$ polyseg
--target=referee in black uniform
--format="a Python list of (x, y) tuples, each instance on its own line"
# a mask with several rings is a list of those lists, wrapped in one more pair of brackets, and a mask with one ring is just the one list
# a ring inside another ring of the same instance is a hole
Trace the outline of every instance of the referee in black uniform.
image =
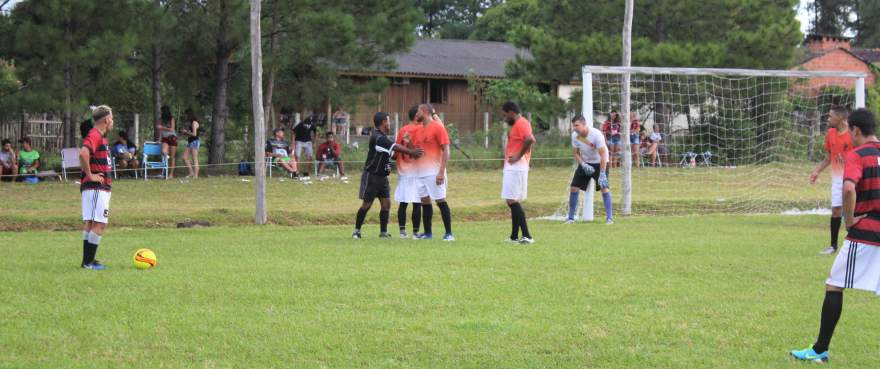
[(396, 145), (394, 141), (387, 136), (390, 130), (389, 114), (382, 112), (377, 112), (374, 117), (375, 128), (372, 133), (369, 142), (369, 149), (361, 179), (359, 198), (364, 201), (357, 213), (355, 229), (352, 235), (354, 239), (362, 238), (361, 229), (367, 213), (371, 207), (375, 198), (379, 198), (381, 207), (380, 214), (380, 238), (392, 238), (387, 231), (387, 226), (389, 218), (390, 200), (390, 186), (387, 178), (391, 170), (391, 155), (395, 150), (418, 158), (423, 154), (423, 150), (419, 148), (410, 149), (406, 146), (410, 144), (405, 138), (404, 145)]

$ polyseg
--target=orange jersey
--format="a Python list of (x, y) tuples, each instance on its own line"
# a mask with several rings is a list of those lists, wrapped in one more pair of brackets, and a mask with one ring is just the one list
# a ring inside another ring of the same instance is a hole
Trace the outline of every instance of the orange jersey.
[(525, 140), (530, 137), (533, 137), (531, 123), (525, 118), (521, 116), (514, 122), (508, 135), (508, 141), (507, 143), (504, 170), (528, 170), (531, 154), (531, 148), (525, 153), (519, 161), (513, 164), (510, 164), (507, 159), (513, 156), (518, 155), (523, 148)]
[(829, 160), (833, 177), (842, 177), (844, 173), (844, 166), (846, 155), (853, 147), (850, 134), (848, 132), (840, 135), (836, 128), (829, 128), (825, 140), (825, 149), (828, 155)]
[[(419, 123), (410, 123), (399, 129), (396, 140), (396, 144), (400, 145), (404, 145), (404, 136), (409, 136), (410, 145), (405, 145), (410, 148), (414, 148), (416, 144), (417, 136), (422, 127)], [(415, 165), (416, 159), (409, 155), (395, 151), (395, 158), (399, 175), (415, 175), (416, 169)]]
[(437, 175), (440, 169), (443, 152), (443, 145), (449, 145), (450, 143), (447, 131), (441, 123), (437, 121), (433, 121), (419, 129), (415, 139), (416, 146), (422, 148), (424, 152), (423, 156), (416, 161), (418, 176), (424, 176)]

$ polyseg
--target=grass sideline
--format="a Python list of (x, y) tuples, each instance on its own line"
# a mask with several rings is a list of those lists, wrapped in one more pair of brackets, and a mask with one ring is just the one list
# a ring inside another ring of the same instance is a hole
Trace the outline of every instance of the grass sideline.
[[(500, 243), (510, 228), (506, 222), (472, 222), (457, 225), (458, 242), (378, 240), (376, 224), (367, 225), (364, 240), (350, 240), (348, 226), (258, 227), (253, 226), (179, 230), (111, 229), (101, 246), (100, 257), (110, 268), (102, 272), (83, 271), (75, 266), (80, 256), (79, 232), (0, 232), (4, 253), (0, 282), (0, 362), (4, 368), (562, 368), (803, 368), (788, 358), (786, 350), (808, 346), (815, 338), (823, 293), (821, 288), (832, 259), (817, 254), (827, 233), (825, 217), (747, 216), (723, 216), (622, 218), (613, 226), (534, 221), (531, 225), (538, 243), (531, 247)], [(832, 345), (832, 365), (853, 368), (876, 367), (877, 298), (865, 292), (847, 292), (844, 314)], [(156, 249), (160, 266), (147, 272), (133, 269), (130, 258), (139, 246)]]
[[(781, 166), (699, 169), (665, 168), (637, 168), (633, 174), (633, 214), (681, 214), (722, 212), (735, 213), (776, 213), (796, 207), (803, 209), (827, 207), (828, 177), (813, 187), (806, 184), (806, 173), (810, 173), (809, 165)], [(111, 228), (143, 228), (172, 227), (184, 221), (208, 221), (216, 225), (234, 226), (253, 224), (254, 190), (253, 177), (216, 176), (181, 183), (177, 180), (120, 180), (115, 183), (111, 203)], [(270, 223), (282, 225), (306, 225), (351, 224), (360, 202), (357, 198), (359, 172), (352, 167), (349, 183), (333, 180), (306, 185), (282, 176), (268, 180), (267, 195)], [(36, 185), (0, 183), (0, 203), (4, 204), (0, 216), (0, 230), (13, 231), (36, 230), (71, 230), (80, 228), (80, 196), (77, 183), (71, 182), (44, 182)], [(500, 198), (501, 170), (449, 170), (449, 200), (456, 222), (478, 220), (507, 220), (510, 212)], [(549, 167), (530, 171), (529, 198), (524, 204), (529, 218), (551, 215), (566, 203), (571, 168)], [(613, 168), (610, 178), (616, 206), (620, 205), (620, 171)], [(596, 211), (601, 212), (601, 198), (596, 196)], [(396, 174), (389, 177), (393, 188), (396, 184)]]

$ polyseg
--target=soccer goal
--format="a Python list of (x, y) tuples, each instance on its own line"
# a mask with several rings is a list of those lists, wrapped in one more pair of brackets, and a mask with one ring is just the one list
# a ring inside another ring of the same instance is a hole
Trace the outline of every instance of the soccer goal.
[[(852, 109), (865, 106), (865, 74), (851, 72), (584, 66), (583, 71), (583, 114), (589, 125), (601, 129), (613, 111), (619, 112), (621, 125), (619, 145), (611, 145), (613, 166), (609, 176), (617, 213), (623, 208), (635, 214), (766, 213), (830, 208), (830, 175), (827, 168), (817, 185), (809, 185), (808, 176), (820, 160), (824, 159), (823, 143), (828, 126), (828, 112), (835, 104)], [(577, 213), (580, 219), (593, 220), (593, 192), (591, 188)], [(640, 132), (629, 132), (631, 120), (626, 116), (630, 111), (640, 124)], [(567, 213), (568, 203), (564, 201), (554, 218)], [(628, 80), (630, 106), (623, 106)]]

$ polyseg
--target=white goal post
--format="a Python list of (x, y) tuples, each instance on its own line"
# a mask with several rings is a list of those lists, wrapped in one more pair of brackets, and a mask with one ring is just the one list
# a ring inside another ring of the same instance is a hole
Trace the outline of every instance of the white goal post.
[[(678, 104), (687, 108), (688, 104), (702, 104), (709, 99), (715, 99), (717, 104), (724, 104), (724, 98), (704, 95), (706, 90), (729, 88), (725, 93), (753, 98), (761, 104), (769, 96), (777, 99), (797, 85), (812, 87), (827, 81), (827, 86), (837, 85), (848, 91), (854, 90), (852, 99), (842, 98), (841, 103), (853, 108), (865, 107), (865, 74), (856, 72), (830, 71), (771, 70), (705, 68), (627, 67), (583, 66), (582, 73), (583, 89), (582, 114), (586, 119), (589, 126), (599, 128), (600, 120), (609, 108), (621, 103), (624, 98), (617, 99), (614, 95), (626, 90), (621, 85), (628, 83), (633, 86), (633, 94), (638, 94), (627, 107), (619, 106), (619, 111), (636, 111), (652, 104)], [(594, 190), (592, 182), (584, 198), (581, 220), (593, 221), (593, 198)], [(629, 149), (629, 116), (624, 116), (621, 124), (622, 147)], [(632, 199), (631, 194), (615, 193), (615, 199)], [(678, 90), (691, 85), (701, 86), (702, 90), (695, 92), (689, 88), (685, 91)], [(629, 160), (620, 160), (621, 165), (628, 165), (627, 170), (636, 164)], [(633, 188), (628, 183), (612, 189), (616, 191)], [(780, 114), (781, 118), (770, 112), (776, 121), (789, 119)], [(817, 91), (811, 98), (818, 102), (822, 97)], [(632, 204), (620, 204), (619, 209), (630, 209)], [(725, 111), (735, 108), (724, 106)], [(659, 101), (659, 99), (668, 99), (676, 101)], [(657, 88), (661, 92), (651, 90)], [(804, 96), (812, 96), (805, 92)], [(744, 120), (749, 118), (738, 117)]]

